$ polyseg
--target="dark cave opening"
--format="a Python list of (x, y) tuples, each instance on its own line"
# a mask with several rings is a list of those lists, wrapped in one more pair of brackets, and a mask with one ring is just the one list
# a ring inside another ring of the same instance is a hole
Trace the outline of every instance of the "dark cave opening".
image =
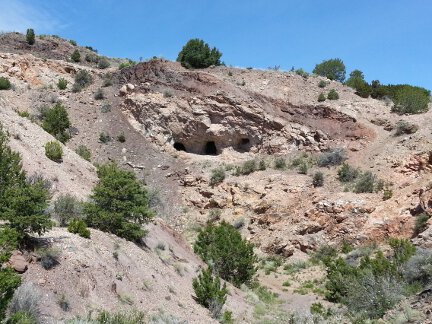
[(173, 146), (177, 151), (183, 151), (187, 152), (186, 147), (184, 146), (185, 145), (179, 142), (175, 142)]
[(204, 154), (209, 155), (217, 155), (217, 150), (216, 145), (214, 141), (208, 141), (205, 146), (204, 149)]

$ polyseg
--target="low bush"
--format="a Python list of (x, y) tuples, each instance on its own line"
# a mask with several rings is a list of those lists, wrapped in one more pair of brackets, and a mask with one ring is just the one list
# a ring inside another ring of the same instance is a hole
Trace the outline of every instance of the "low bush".
[(104, 132), (101, 132), (99, 135), (99, 140), (100, 142), (105, 144), (111, 141), (111, 137), (108, 133)]
[(392, 111), (402, 114), (414, 114), (426, 112), (428, 109), (428, 105), (430, 101), (430, 91), (423, 88), (406, 85), (399, 86), (395, 86), (390, 92), (392, 96), (390, 96), (394, 103), (394, 108), (393, 106)]
[(194, 278), (192, 283), (193, 287), (196, 297), (197, 302), (210, 310), (212, 314), (213, 318), (219, 318), (224, 304), (226, 300), (228, 291), (225, 282), (223, 286), (222, 285), (219, 277), (213, 277), (210, 267), (200, 273), (197, 278)]
[(11, 89), (12, 86), (9, 80), (10, 79), (8, 79), (4, 77), (0, 77), (0, 90), (7, 90)]
[(117, 136), (117, 141), (121, 143), (124, 143), (126, 140), (126, 138), (124, 134), (125, 133), (121, 133), (121, 134)]
[(10, 257), (13, 250), (17, 249), (19, 245), (21, 239), (19, 234), (15, 229), (7, 227), (0, 227), (0, 266), (5, 262), (9, 260)]
[(318, 250), (314, 252), (311, 258), (311, 261), (316, 264), (320, 262), (322, 262), (325, 264), (327, 264), (337, 257), (337, 250), (333, 247), (326, 245), (322, 245)]
[(396, 127), (395, 136), (399, 136), (405, 134), (412, 134), (417, 132), (419, 128), (418, 125), (405, 121), (399, 121), (396, 123)]
[(129, 60), (120, 63), (119, 68), (120, 70), (126, 68), (131, 67), (137, 64), (133, 61), (128, 59)]
[(103, 79), (102, 87), (108, 87), (113, 85), (113, 78), (112, 74), (106, 74)]
[[(26, 282), (17, 289), (14, 294), (9, 306), (9, 313), (12, 319), (8, 321), (14, 320), (18, 322), (15, 323), (42, 323), (41, 313), (39, 305), (41, 296), (41, 294), (36, 286), (31, 283)], [(30, 320), (30, 322), (21, 322), (23, 319)]]
[(76, 41), (71, 39), (70, 41), (69, 39), (69, 43), (73, 46), (77, 46), (77, 42)]
[(54, 201), (53, 214), (54, 218), (57, 219), (60, 226), (67, 226), (72, 219), (77, 218), (81, 218), (82, 214), (82, 205), (80, 201), (75, 197), (70, 194), (62, 194)]
[(72, 61), (77, 63), (81, 61), (81, 57), (80, 52), (76, 49), (71, 55), (71, 59)]
[(110, 63), (107, 58), (103, 57), (99, 59), (98, 66), (99, 69), (105, 69), (109, 67), (110, 67)]
[(42, 266), (45, 270), (49, 270), (53, 268), (59, 264), (60, 252), (60, 251), (54, 248), (44, 248), (37, 251), (40, 256), (40, 261)]
[(105, 96), (103, 91), (100, 87), (95, 93), (94, 95), (94, 99), (97, 100), (101, 100), (105, 98)]
[(324, 93), (321, 92), (318, 97), (318, 102), (324, 102), (326, 99), (326, 95), (325, 97)]
[(85, 56), (85, 60), (90, 63), (98, 63), (99, 61), (99, 56), (97, 54), (91, 53), (87, 53)]
[(283, 170), (287, 167), (285, 159), (281, 157), (277, 157), (274, 161), (274, 168), (279, 170)]
[(417, 216), (416, 217), (415, 222), (415, 226), (414, 230), (415, 234), (418, 234), (422, 232), (427, 229), (427, 223), (430, 218), (429, 214), (423, 213)]
[(321, 88), (325, 88), (326, 87), (328, 83), (326, 81), (322, 80), (320, 80), (319, 84), (318, 82), (318, 87)]
[(123, 312), (116, 313), (112, 314), (106, 311), (102, 311), (96, 318), (96, 323), (99, 324), (142, 324), (147, 323), (147, 321), (145, 313), (139, 311)]
[(187, 43), (182, 49), (178, 55), (177, 61), (180, 62), (183, 67), (190, 68), (206, 68), (212, 65), (217, 66), (221, 64), (220, 60), (222, 53), (218, 49), (214, 47), (211, 49), (207, 43), (202, 40), (198, 39), (190, 39)]
[(57, 85), (58, 89), (63, 90), (65, 90), (67, 87), (68, 81), (66, 79), (62, 78), (61, 77), (58, 81)]
[(263, 159), (261, 160), (260, 161), (258, 167), (259, 170), (262, 171), (266, 170), (267, 166), (265, 160)]
[(336, 90), (335, 89), (331, 89), (327, 95), (327, 99), (332, 100), (338, 100), (339, 98), (339, 96)]
[(357, 193), (370, 193), (374, 192), (375, 187), (375, 183), (377, 179), (377, 178), (372, 172), (368, 171), (361, 173), (358, 177), (356, 182), (354, 186), (354, 192)]
[(314, 173), (312, 181), (314, 187), (322, 187), (324, 183), (324, 177), (323, 173), (318, 171)]
[(321, 167), (336, 166), (342, 164), (347, 158), (345, 150), (338, 148), (331, 150), (327, 152), (322, 153), (318, 158), (317, 161), (317, 165)]
[(91, 75), (88, 71), (84, 70), (81, 70), (76, 73), (74, 81), (75, 81), (73, 90), (74, 92), (78, 92), (92, 84), (93, 80), (93, 79)]
[(222, 168), (217, 168), (212, 170), (210, 180), (210, 185), (214, 186), (224, 181), (225, 177), (225, 170)]
[(231, 225), (224, 221), (217, 225), (209, 224), (199, 232), (197, 239), (194, 245), (194, 252), (201, 256), (201, 258), (211, 266), (215, 274), (239, 287), (242, 283), (249, 283), (256, 271), (255, 263), (257, 259), (254, 253), (252, 244), (243, 239), (238, 231)]
[(62, 162), (63, 152), (63, 151), (62, 147), (60, 143), (56, 141), (51, 141), (45, 144), (45, 154), (49, 159), (58, 163)]
[(111, 104), (104, 104), (101, 108), (101, 112), (104, 113), (106, 113), (111, 112), (112, 108)]
[(351, 182), (355, 180), (359, 176), (360, 172), (358, 169), (353, 167), (346, 163), (343, 163), (342, 167), (338, 170), (338, 180), (345, 183)]
[(92, 160), (91, 159), (91, 152), (89, 148), (88, 148), (84, 145), (79, 145), (75, 152), (84, 159), (88, 161)]
[(256, 171), (257, 169), (257, 165), (256, 160), (248, 160), (243, 163), (240, 170), (240, 174), (245, 175), (247, 175)]
[(72, 233), (77, 234), (82, 237), (85, 238), (89, 239), (91, 234), (89, 229), (88, 229), (86, 224), (84, 220), (80, 219), (72, 219), (69, 224), (68, 229), (69, 232)]
[(67, 142), (71, 136), (67, 131), (71, 126), (67, 110), (65, 108), (61, 103), (57, 103), (54, 107), (43, 110), (42, 115), (42, 128), (49, 133), (54, 136), (58, 140), (63, 143)]
[(308, 73), (301, 68), (300, 68), (296, 70), (295, 69), (295, 73), (300, 76), (304, 78), (305, 79), (307, 79), (309, 77), (309, 73)]

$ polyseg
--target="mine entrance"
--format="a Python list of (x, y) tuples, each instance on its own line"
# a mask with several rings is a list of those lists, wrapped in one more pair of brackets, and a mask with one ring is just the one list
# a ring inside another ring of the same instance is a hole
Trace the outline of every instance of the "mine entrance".
[(216, 145), (214, 141), (211, 141), (207, 142), (204, 148), (204, 154), (209, 155), (215, 155), (217, 154), (217, 150)]
[(177, 151), (185, 151), (186, 153), (186, 147), (184, 146), (185, 145), (179, 142), (175, 142), (173, 146)]

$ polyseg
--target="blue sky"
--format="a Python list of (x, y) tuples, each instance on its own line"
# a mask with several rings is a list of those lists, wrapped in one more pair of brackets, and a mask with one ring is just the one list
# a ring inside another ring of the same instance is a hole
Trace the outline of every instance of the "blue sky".
[(222, 59), (227, 65), (262, 68), (278, 65), (288, 71), (292, 66), (312, 71), (315, 65), (324, 59), (340, 57), (345, 63), (348, 71), (357, 68), (364, 72), (367, 80), (379, 79), (383, 83), (407, 83), (432, 89), (432, 0), (364, 0), (358, 1), (336, 0), (223, 0), (219, 1), (177, 0), (140, 1), (90, 0), (63, 1), (55, 0), (0, 0), (0, 30), (5, 31), (13, 30), (22, 31), (31, 26), (40, 34), (55, 34), (75, 40), (80, 44), (94, 46), (101, 54), (117, 57), (126, 57), (134, 59), (162, 56), (168, 59), (175, 60), (180, 49), (190, 38), (202, 38), (212, 46), (218, 47), (223, 53)]

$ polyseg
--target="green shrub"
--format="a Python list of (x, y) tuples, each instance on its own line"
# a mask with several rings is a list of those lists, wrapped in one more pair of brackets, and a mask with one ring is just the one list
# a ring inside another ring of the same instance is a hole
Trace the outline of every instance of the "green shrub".
[(91, 152), (89, 148), (88, 148), (84, 145), (79, 145), (77, 149), (76, 148), (76, 153), (84, 159), (88, 161), (92, 160), (91, 159)]
[(240, 233), (231, 225), (223, 221), (217, 226), (209, 224), (199, 232), (197, 239), (194, 245), (194, 252), (201, 256), (202, 259), (211, 266), (215, 274), (239, 287), (243, 283), (249, 283), (256, 271), (255, 263), (257, 259), (253, 251), (253, 246), (241, 237)]
[(110, 65), (110, 64), (107, 58), (103, 57), (99, 59), (98, 66), (99, 69), (105, 69), (111, 66)]
[(321, 88), (325, 88), (327, 86), (327, 82), (323, 80), (320, 80), (319, 84), (318, 82), (318, 87)]
[(338, 100), (339, 98), (339, 96), (336, 90), (335, 89), (331, 89), (328, 94), (327, 97), (327, 99), (332, 100)]
[(322, 262), (325, 264), (327, 264), (337, 257), (337, 250), (333, 247), (327, 245), (323, 245), (312, 255), (311, 260), (313, 263), (317, 263)]
[(389, 244), (393, 251), (392, 260), (398, 266), (406, 262), (414, 255), (415, 255), (416, 249), (416, 248), (410, 241), (406, 239), (390, 238), (389, 240)]
[(77, 63), (81, 61), (81, 56), (79, 51), (78, 50), (77, 48), (71, 55), (71, 59), (73, 62), (77, 62)]
[(77, 46), (77, 42), (76, 41), (71, 39), (70, 41), (69, 39), (69, 43), (74, 46)]
[(58, 89), (63, 90), (65, 90), (67, 87), (68, 81), (66, 79), (62, 78), (61, 77), (58, 81), (57, 85)]
[(119, 68), (120, 70), (126, 68), (131, 67), (137, 64), (133, 61), (129, 59), (128, 60), (120, 63)]
[(274, 161), (274, 168), (279, 170), (283, 170), (286, 169), (286, 163), (285, 159), (281, 157), (277, 157)]
[(99, 140), (100, 142), (105, 144), (111, 141), (111, 136), (108, 134), (104, 132), (101, 132), (99, 136)]
[(431, 250), (427, 249), (418, 248), (415, 255), (412, 256), (402, 267), (402, 274), (405, 280), (411, 285), (420, 284), (421, 287), (429, 287), (432, 283), (432, 254)]
[(197, 302), (207, 308), (211, 310), (213, 318), (220, 318), (222, 308), (225, 303), (227, 296), (228, 291), (225, 282), (222, 287), (221, 282), (219, 277), (213, 277), (212, 273), (210, 268), (202, 271), (198, 276), (199, 277), (193, 279), (193, 287), (196, 297)]
[(222, 54), (218, 49), (214, 48), (210, 49), (209, 45), (202, 40), (198, 39), (190, 39), (187, 43), (182, 49), (179, 54), (177, 60), (179, 62), (186, 68), (206, 68), (212, 65), (216, 65), (216, 66), (221, 64), (220, 59)]
[(97, 100), (101, 100), (105, 98), (105, 96), (103, 91), (100, 87), (95, 93), (94, 95), (94, 99)]
[(342, 164), (347, 158), (345, 150), (340, 148), (335, 148), (321, 154), (320, 155), (317, 160), (317, 165), (321, 167), (336, 166)]
[(257, 169), (256, 160), (250, 160), (246, 161), (242, 164), (240, 172), (243, 175), (247, 175), (252, 173), (256, 171)]
[(19, 233), (14, 229), (7, 227), (0, 227), (0, 266), (5, 262), (9, 260), (9, 258), (11, 255), (12, 251), (18, 248), (21, 239)]
[(403, 134), (412, 134), (418, 131), (419, 127), (418, 125), (404, 121), (401, 120), (396, 123), (396, 129), (395, 136), (399, 136)]
[(363, 98), (368, 98), (371, 94), (372, 93), (372, 89), (370, 86), (367, 82), (362, 82), (364, 83), (359, 83), (357, 86), (356, 91), (355, 93), (359, 96)]
[(309, 166), (305, 161), (301, 163), (298, 167), (298, 173), (301, 174), (305, 174), (305, 176), (308, 172)]
[(307, 79), (309, 77), (309, 73), (308, 73), (301, 68), (300, 68), (296, 70), (295, 69), (295, 73), (300, 76), (304, 78), (305, 79)]
[(325, 95), (323, 95), (325, 94), (321, 92), (318, 97), (318, 102), (324, 102), (326, 99)]
[(51, 160), (59, 163), (62, 162), (63, 151), (62, 147), (60, 143), (56, 141), (51, 141), (45, 144), (45, 155)]
[(54, 248), (44, 248), (37, 251), (40, 256), (40, 261), (42, 266), (45, 270), (49, 270), (53, 268), (59, 264), (60, 252), (60, 251)]
[(4, 323), (8, 324), (38, 324), (38, 322), (29, 314), (27, 312), (19, 311), (12, 315), (10, 315), (9, 319)]
[(321, 63), (316, 65), (312, 73), (322, 76), (326, 77), (331, 80), (335, 80), (341, 82), (345, 81), (345, 77), (346, 71), (345, 66), (342, 60), (337, 58), (338, 59), (334, 59), (326, 60)]
[(99, 51), (91, 46), (85, 46), (85, 48), (95, 53), (99, 53), (97, 52)]
[(71, 127), (67, 111), (61, 103), (57, 103), (53, 108), (47, 109), (43, 111), (42, 117), (43, 121), (42, 126), (43, 129), (52, 135), (58, 140), (63, 143), (70, 139), (70, 134), (67, 133), (67, 129)]
[(425, 112), (428, 110), (428, 105), (430, 101), (430, 91), (423, 88), (405, 85), (397, 87), (391, 97), (394, 103), (393, 111), (402, 114), (415, 114)]
[(7, 78), (4, 77), (0, 77), (0, 90), (7, 90), (11, 89), (12, 86), (10, 82)]
[(19, 114), (18, 115), (21, 117), (26, 118), (30, 117), (30, 116), (29, 112), (25, 111), (21, 111), (17, 113)]
[[(106, 311), (102, 311), (98, 316), (96, 320), (96, 324), (142, 324), (147, 323), (145, 313), (139, 311), (135, 311), (119, 313), (110, 314), (110, 313)], [(162, 323), (168, 323), (167, 321)]]
[(60, 226), (67, 226), (70, 221), (75, 218), (80, 218), (82, 214), (82, 206), (80, 201), (75, 197), (70, 194), (60, 194), (54, 202), (53, 212), (53, 216), (58, 220)]
[(90, 63), (98, 63), (100, 58), (99, 57), (97, 54), (91, 53), (87, 53), (85, 56), (85, 60)]
[(427, 229), (427, 223), (430, 218), (429, 214), (423, 213), (419, 215), (418, 215), (415, 220), (415, 226), (414, 231), (417, 235), (418, 234), (422, 232)]
[(358, 177), (360, 173), (358, 169), (353, 167), (346, 163), (343, 163), (342, 167), (338, 170), (338, 180), (345, 183), (354, 181)]
[(35, 42), (35, 33), (33, 29), (29, 28), (28, 30), (27, 28), (26, 35), (26, 40), (29, 45), (33, 45)]
[(225, 177), (225, 170), (222, 168), (215, 168), (217, 169), (213, 169), (211, 173), (210, 184), (211, 185), (213, 186), (218, 184), (224, 181)]
[(85, 209), (86, 221), (89, 226), (108, 232), (132, 241), (139, 241), (146, 233), (141, 226), (153, 218), (153, 213), (149, 207), (148, 192), (144, 187), (136, 178), (134, 173), (120, 169), (116, 164), (112, 163), (103, 165), (98, 168), (99, 183), (94, 188), (91, 197), (92, 201), (85, 204)]
[(36, 286), (28, 282), (26, 282), (18, 288), (15, 292), (10, 302), (9, 306), (9, 310), (10, 318), (7, 323), (14, 322), (20, 324), (29, 323), (36, 324), (42, 322), (41, 313), (39, 305), (40, 304), (41, 294)]
[(258, 169), (262, 171), (266, 170), (267, 166), (265, 160), (261, 159), (263, 160), (260, 160), (258, 167)]
[(77, 92), (78, 92), (92, 84), (93, 80), (93, 79), (89, 72), (85, 70), (79, 70), (75, 76), (74, 91)]
[(86, 224), (85, 221), (84, 221), (80, 219), (72, 219), (69, 224), (68, 229), (69, 232), (72, 233), (77, 234), (82, 237), (85, 238), (89, 239), (90, 237), (90, 230), (88, 229)]
[(106, 74), (103, 79), (102, 87), (108, 87), (113, 85), (113, 76), (110, 74)]
[(368, 171), (365, 172), (360, 174), (358, 177), (354, 187), (354, 192), (359, 193), (370, 193), (374, 192), (375, 183), (376, 181), (376, 177), (372, 172)]
[(324, 183), (324, 177), (323, 173), (318, 171), (314, 173), (312, 182), (314, 187), (322, 187)]
[(45, 183), (42, 178), (34, 178), (33, 181), (27, 181), (26, 174), (22, 169), (20, 154), (12, 151), (8, 145), (8, 138), (0, 123), (0, 182), (2, 184), (0, 187), (0, 227), (13, 229), (17, 232), (20, 241), (32, 233), (42, 234), (52, 226), (49, 216), (45, 213), (48, 203), (49, 193)]
[(0, 296), (3, 298), (0, 298), (0, 318), (4, 319), (6, 317), (5, 314), (8, 305), (13, 296), (14, 292), (19, 286), (21, 283), (21, 279), (10, 267), (5, 269), (0, 269)]
[(126, 138), (124, 134), (125, 133), (121, 133), (121, 134), (117, 136), (117, 141), (121, 143), (124, 143), (126, 140)]
[(110, 104), (104, 104), (101, 108), (101, 112), (103, 113), (107, 113), (111, 111), (112, 107)]

